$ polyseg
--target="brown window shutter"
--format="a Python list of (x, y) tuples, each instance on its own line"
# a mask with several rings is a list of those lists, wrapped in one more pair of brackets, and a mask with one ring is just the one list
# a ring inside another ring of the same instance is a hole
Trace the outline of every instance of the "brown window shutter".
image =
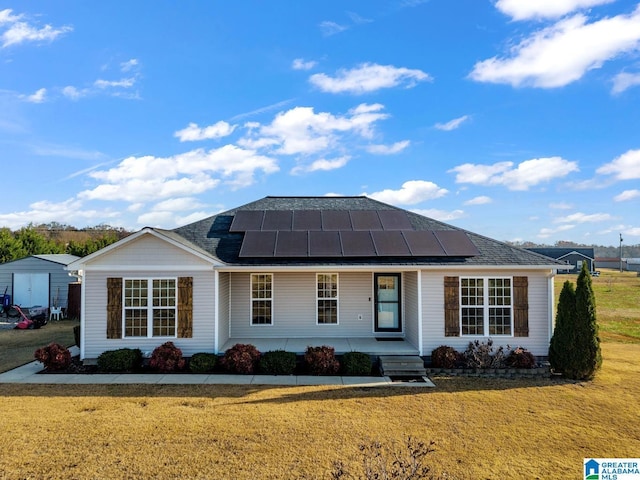
[(122, 291), (123, 285), (122, 278), (107, 278), (107, 339), (118, 339), (122, 338)]
[(193, 332), (193, 277), (178, 277), (178, 338), (192, 338)]
[(444, 277), (445, 316), (445, 336), (460, 336), (460, 326), (459, 322), (460, 318), (459, 289), (459, 277)]
[(528, 277), (513, 277), (513, 284), (514, 306), (514, 337), (529, 337), (528, 314)]

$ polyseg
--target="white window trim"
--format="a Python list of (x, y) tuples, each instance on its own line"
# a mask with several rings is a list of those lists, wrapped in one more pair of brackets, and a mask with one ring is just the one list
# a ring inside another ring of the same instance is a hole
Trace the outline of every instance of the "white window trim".
[[(340, 288), (339, 273), (322, 272), (324, 273), (316, 273), (316, 280), (315, 284), (316, 298), (315, 306), (316, 314), (316, 325), (321, 326), (336, 326), (340, 324), (339, 298), (340, 294)], [(318, 313), (318, 304), (320, 300), (336, 300), (336, 323), (320, 323)], [(336, 275), (336, 297), (327, 298), (318, 296), (318, 277), (321, 275)]]
[[(178, 322), (178, 277), (127, 277), (122, 279), (122, 339), (129, 339), (152, 338), (159, 339), (177, 338)], [(153, 280), (173, 280), (175, 287), (175, 303), (174, 307), (175, 313), (175, 328), (174, 335), (166, 336), (153, 336), (153, 310), (158, 308), (169, 309), (172, 307), (153, 307)], [(148, 303), (146, 308), (147, 312), (147, 336), (126, 336), (126, 309), (144, 310), (139, 307), (128, 307), (125, 305), (126, 301), (126, 282), (131, 280), (143, 280), (147, 282), (147, 295)]]
[[(514, 304), (513, 306), (514, 295), (513, 291), (514, 285), (512, 276), (467, 276), (459, 278), (459, 307), (460, 315), (459, 331), (461, 337), (469, 337), (488, 338), (492, 337), (509, 338), (514, 337)], [(496, 305), (489, 305), (489, 280), (497, 280), (499, 279), (506, 279), (510, 280), (511, 290), (509, 310), (510, 308), (510, 326), (511, 334), (489, 334), (489, 309)], [(465, 307), (471, 307), (462, 304), (463, 297), (462, 292), (462, 285), (463, 281), (469, 279), (483, 279), (483, 330), (485, 333), (481, 335), (477, 334), (464, 334), (462, 330), (462, 324), (463, 320), (462, 309)]]
[[(250, 301), (249, 318), (249, 323), (251, 327), (272, 327), (274, 324), (274, 292), (275, 288), (274, 281), (274, 273), (250, 273), (249, 297)], [(271, 312), (270, 310), (271, 322), (269, 323), (253, 323), (253, 301), (263, 301), (265, 300), (271, 300)], [(271, 297), (267, 298), (253, 298), (253, 282), (254, 276), (259, 276), (270, 276), (271, 280)]]

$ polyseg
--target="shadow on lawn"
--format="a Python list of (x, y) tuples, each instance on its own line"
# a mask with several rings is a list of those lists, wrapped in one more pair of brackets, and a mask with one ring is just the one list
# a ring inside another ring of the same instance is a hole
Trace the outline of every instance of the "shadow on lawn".
[(570, 384), (580, 384), (580, 382), (558, 378), (528, 379), (502, 379), (437, 377), (433, 380), (437, 387), (431, 388), (408, 386), (288, 386), (196, 384), (192, 385), (146, 384), (55, 385), (31, 384), (0, 384), (0, 397), (95, 397), (132, 398), (137, 397), (160, 398), (164, 397), (228, 399), (235, 404), (266, 404), (293, 403), (303, 401), (339, 400), (366, 398), (382, 398), (412, 396), (427, 396), (437, 394), (476, 391), (502, 391), (529, 388), (550, 388)]

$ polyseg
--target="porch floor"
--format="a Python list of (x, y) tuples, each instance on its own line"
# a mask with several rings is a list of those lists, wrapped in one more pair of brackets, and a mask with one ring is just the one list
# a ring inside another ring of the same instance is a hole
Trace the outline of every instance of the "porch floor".
[(325, 345), (334, 347), (336, 354), (341, 354), (352, 351), (357, 351), (376, 356), (383, 355), (419, 355), (419, 349), (405, 340), (379, 341), (372, 337), (362, 338), (344, 338), (308, 337), (306, 338), (233, 338), (221, 345), (220, 352), (222, 353), (236, 344), (240, 343), (253, 345), (262, 353), (275, 350), (283, 350), (299, 354), (303, 354), (308, 346), (321, 346)]

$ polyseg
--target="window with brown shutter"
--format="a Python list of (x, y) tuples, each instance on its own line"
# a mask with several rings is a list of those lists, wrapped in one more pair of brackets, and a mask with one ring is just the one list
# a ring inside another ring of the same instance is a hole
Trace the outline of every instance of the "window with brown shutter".
[(460, 322), (459, 283), (459, 277), (444, 277), (445, 323), (445, 336), (460, 336)]

